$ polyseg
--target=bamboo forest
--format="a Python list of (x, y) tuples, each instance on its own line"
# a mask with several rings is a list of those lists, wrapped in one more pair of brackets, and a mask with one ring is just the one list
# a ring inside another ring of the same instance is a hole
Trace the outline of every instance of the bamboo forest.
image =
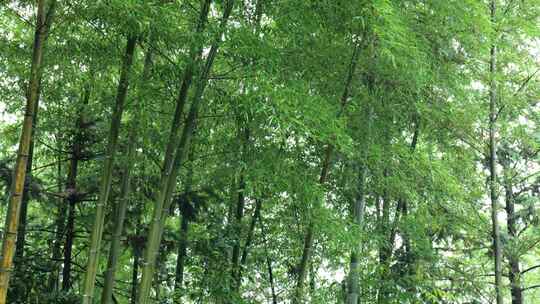
[(540, 0), (0, 0), (0, 222), (5, 223), (0, 230), (0, 304), (393, 304), (540, 304)]

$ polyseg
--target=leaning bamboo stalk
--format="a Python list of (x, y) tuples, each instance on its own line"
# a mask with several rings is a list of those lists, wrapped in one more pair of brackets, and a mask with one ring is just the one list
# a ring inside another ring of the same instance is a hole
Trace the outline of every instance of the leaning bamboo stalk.
[[(152, 218), (151, 219), (149, 236), (156, 229), (155, 226), (159, 226), (159, 221), (163, 212), (166, 192), (169, 179), (173, 169), (173, 163), (177, 148), (180, 143), (180, 135), (181, 123), (189, 90), (191, 86), (195, 67), (195, 63), (199, 61), (202, 53), (202, 46), (193, 44), (191, 47), (191, 56), (187, 67), (183, 74), (179, 95), (176, 102), (176, 106), (163, 163), (164, 163), (160, 180), (159, 190), (155, 200)], [(148, 300), (152, 279), (150, 273), (153, 273), (153, 265), (147, 262), (153, 258), (146, 249), (141, 263), (143, 275), (138, 288), (136, 294), (137, 298), (136, 302), (143, 303)], [(211, 0), (205, 0), (202, 6), (195, 31), (199, 34), (204, 30), (209, 12)], [(155, 238), (148, 237), (147, 249), (155, 245), (149, 242), (154, 242)]]
[[(116, 214), (112, 238), (110, 246), (108, 263), (105, 275), (104, 285), (101, 300), (101, 304), (108, 304), (113, 302), (113, 290), (115, 281), (115, 277), (118, 260), (120, 254), (121, 238), (123, 231), (127, 208), (129, 200), (131, 179), (131, 173), (133, 169), (136, 157), (137, 137), (137, 127), (141, 114), (141, 106), (139, 105), (135, 111), (135, 117), (129, 130), (128, 140), (127, 157), (121, 183), (121, 188), (119, 202), (116, 208)], [(152, 56), (151, 51), (147, 51), (145, 58), (141, 83), (141, 88), (144, 89), (144, 84), (148, 81), (150, 65)]]
[(193, 96), (190, 110), (174, 158), (172, 165), (165, 179), (162, 178), (162, 183), (153, 212), (144, 259), (141, 281), (138, 294), (138, 304), (145, 304), (149, 303), (150, 290), (155, 270), (157, 255), (163, 232), (164, 222), (172, 200), (172, 194), (176, 184), (176, 180), (180, 166), (184, 161), (191, 142), (200, 105), (202, 100), (202, 96), (206, 87), (207, 81), (221, 41), (221, 35), (224, 31), (233, 7), (234, 0), (228, 0), (220, 24), (218, 33), (212, 44), (202, 71), (197, 83), (196, 90)]
[(136, 36), (128, 36), (117, 92), (115, 106), (112, 117), (108, 140), (105, 163), (104, 163), (98, 201), (96, 205), (96, 212), (90, 239), (89, 253), (86, 272), (84, 277), (83, 298), (82, 304), (92, 304), (96, 276), (99, 258), (100, 248), (103, 232), (106, 207), (111, 186), (114, 160), (118, 144), (119, 133), (124, 106), (129, 84), (129, 75), (131, 70), (136, 42)]
[(16, 243), (22, 197), (26, 176), (30, 146), (32, 139), (34, 117), (39, 101), (41, 75), (42, 71), (44, 47), (54, 14), (56, 5), (56, 0), (52, 0), (46, 9), (46, 0), (39, 0), (37, 6), (37, 18), (34, 37), (32, 61), (23, 124), (19, 145), (16, 163), (14, 170), (14, 176), (11, 188), (2, 247), (2, 256), (0, 262), (0, 304), (5, 304), (6, 300)]

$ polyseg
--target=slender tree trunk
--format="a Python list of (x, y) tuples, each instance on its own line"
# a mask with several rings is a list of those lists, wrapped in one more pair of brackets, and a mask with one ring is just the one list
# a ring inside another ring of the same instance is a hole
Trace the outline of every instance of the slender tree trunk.
[[(15, 259), (20, 261), (18, 266), (16, 262), (16, 273), (22, 270), (17, 268), (23, 265), (24, 253), (26, 238), (26, 233), (27, 217), (29, 198), (29, 191), (31, 187), (32, 179), (32, 168), (34, 153), (34, 144), (35, 128), (33, 128), (31, 137), (30, 142), (27, 165), (26, 172), (25, 185), (22, 198), (19, 225), (16, 248), (16, 255)], [(38, 105), (36, 102), (34, 110), (33, 125), (37, 125)]]
[(240, 283), (238, 280), (239, 278), (239, 273), (240, 247), (242, 229), (241, 227), (244, 214), (245, 198), (245, 177), (244, 172), (240, 172), (240, 174), (237, 191), (237, 202), (235, 210), (234, 224), (233, 231), (233, 236), (235, 239), (235, 243), (233, 247), (232, 253), (231, 264), (231, 278), (232, 276), (231, 288), (234, 290), (238, 290)]
[[(505, 205), (506, 212), (508, 236), (513, 239), (517, 238), (518, 234), (516, 220), (514, 194), (511, 180), (506, 168), (503, 164), (504, 172)], [(509, 265), (509, 279), (510, 283), (512, 304), (523, 304), (523, 296), (521, 280), (521, 274), (519, 257), (510, 254), (508, 257)]]
[[(182, 295), (185, 261), (189, 237), (189, 228), (190, 220), (195, 220), (197, 206), (192, 205), (194, 214), (189, 215), (185, 213), (187, 209), (182, 206), (182, 201), (180, 201), (178, 207), (180, 211), (181, 218), (180, 229), (180, 237), (178, 246), (177, 257), (175, 272), (174, 291), (173, 295), (175, 303), (181, 303), (182, 299)], [(193, 165), (195, 150), (194, 144), (189, 155), (188, 171), (186, 177), (184, 193), (188, 194), (191, 192), (193, 180)]]
[(142, 214), (143, 206), (138, 204), (137, 209), (136, 216), (136, 224), (135, 237), (132, 243), (133, 262), (132, 269), (131, 287), (130, 298), (130, 304), (136, 304), (137, 298), (138, 277), (139, 273), (139, 267), (142, 256), (142, 248), (143, 244), (140, 241), (142, 221)]
[[(140, 106), (135, 111), (135, 117), (130, 127), (129, 132), (127, 155), (127, 160), (125, 164), (124, 172), (122, 177), (120, 198), (116, 208), (116, 214), (113, 231), (113, 234), (110, 246), (108, 263), (107, 267), (101, 301), (102, 304), (108, 304), (112, 303), (113, 297), (113, 292), (115, 281), (115, 275), (118, 258), (120, 254), (121, 241), (129, 198), (131, 190), (131, 174), (136, 158), (137, 134), (137, 125), (139, 122), (141, 114)], [(143, 71), (143, 75), (140, 88), (144, 88), (145, 81), (148, 81), (149, 71), (152, 59), (151, 51), (147, 51)]]
[(181, 299), (183, 283), (185, 260), (187, 249), (188, 242), (189, 224), (189, 220), (186, 216), (182, 216), (181, 220), (180, 239), (177, 255), (177, 259), (175, 275), (175, 287), (174, 291), (175, 303), (181, 303)]
[(42, 68), (42, 62), (45, 44), (47, 36), (53, 17), (56, 4), (56, 0), (51, 0), (47, 9), (45, 0), (39, 0), (37, 4), (37, 13), (31, 69), (27, 95), (27, 100), (17, 156), (6, 217), (6, 223), (3, 237), (2, 252), (0, 263), (0, 304), (6, 303), (7, 294), (15, 249), (22, 196), (25, 182), (31, 140), (33, 131), (34, 111), (38, 106), (39, 101), (40, 83)]
[(163, 232), (164, 220), (166, 217), (172, 200), (172, 194), (176, 184), (176, 178), (178, 174), (179, 168), (185, 159), (186, 153), (189, 149), (201, 101), (213, 63), (217, 54), (218, 48), (221, 41), (221, 36), (224, 31), (233, 7), (234, 0), (227, 0), (225, 8), (218, 33), (207, 55), (206, 63), (199, 78), (196, 89), (188, 116), (172, 164), (168, 165), (166, 160), (158, 197), (154, 205), (154, 209), (144, 258), (145, 263), (143, 269), (141, 282), (138, 294), (138, 304), (148, 304), (151, 284), (155, 270), (156, 259)]
[[(32, 168), (34, 153), (34, 144), (35, 128), (33, 128), (31, 137), (26, 170), (25, 184), (22, 197), (18, 233), (16, 245), (15, 266), (15, 276), (24, 282), (25, 268), (24, 252), (26, 240), (27, 213), (28, 211), (29, 197), (32, 180)], [(21, 288), (14, 292), (18, 301), (26, 302), (28, 298), (26, 298), (28, 286), (24, 285)], [(37, 125), (38, 103), (35, 103), (33, 126)]]
[[(304, 238), (302, 256), (298, 268), (298, 275), (293, 298), (293, 304), (303, 303), (303, 292), (307, 269), (308, 264), (311, 257), (314, 234), (314, 223), (310, 216), (309, 223)], [(354, 48), (350, 65), (345, 83), (344, 91), (341, 98), (341, 104), (340, 115), (348, 102), (350, 89), (355, 72), (359, 53), (359, 45), (356, 45)], [(324, 185), (326, 181), (333, 149), (332, 145), (328, 145), (321, 165), (321, 172), (319, 178), (319, 184)], [(317, 202), (315, 209), (321, 204)]]
[(104, 163), (100, 186), (98, 201), (96, 207), (95, 219), (90, 237), (89, 255), (84, 280), (83, 294), (82, 304), (92, 304), (94, 293), (95, 279), (97, 271), (99, 259), (100, 247), (103, 232), (106, 206), (110, 192), (115, 154), (116, 154), (118, 138), (124, 106), (129, 84), (129, 77), (132, 65), (136, 42), (136, 36), (129, 36), (127, 41), (116, 98), (115, 109), (114, 107), (108, 139), (105, 163)]
[[(160, 245), (156, 244), (158, 236), (161, 216), (165, 208), (165, 198), (169, 179), (171, 178), (176, 151), (180, 143), (180, 127), (189, 90), (192, 83), (193, 74), (196, 63), (201, 59), (202, 45), (193, 45), (191, 48), (191, 56), (190, 61), (184, 72), (178, 97), (176, 102), (176, 106), (164, 159), (163, 169), (160, 180), (159, 188), (154, 206), (153, 213), (150, 225), (149, 237), (146, 246), (147, 250), (144, 253), (142, 270), (143, 274), (137, 294), (137, 302), (141, 304), (149, 301), (150, 288), (155, 266), (149, 261), (155, 261), (157, 253), (153, 252), (152, 248)], [(201, 6), (200, 13), (196, 29), (196, 34), (201, 34), (205, 27), (210, 8), (211, 0), (205, 0)]]
[[(359, 278), (360, 274), (359, 267), (359, 261), (361, 249), (361, 243), (358, 241), (351, 253), (349, 268), (348, 286), (347, 293), (346, 304), (358, 304), (360, 295), (359, 284)], [(365, 203), (364, 196), (365, 179), (366, 173), (365, 165), (361, 164), (359, 170), (358, 183), (356, 197), (353, 207), (353, 221), (358, 227), (362, 227), (364, 212), (364, 207)]]
[(112, 238), (110, 246), (108, 262), (107, 268), (104, 275), (105, 279), (102, 292), (101, 303), (106, 304), (112, 303), (113, 290), (115, 281), (115, 275), (118, 259), (120, 254), (121, 240), (126, 213), (129, 200), (131, 177), (131, 173), (135, 159), (136, 150), (136, 127), (132, 124), (130, 131), (126, 166), (122, 177), (120, 197), (115, 212), (115, 219)]
[[(412, 282), (408, 278), (413, 278), (415, 275), (415, 268), (414, 266), (416, 262), (411, 244), (411, 240), (410, 236), (406, 233), (401, 233), (405, 249), (405, 263), (406, 267), (405, 272), (408, 277), (405, 284), (406, 284), (406, 289), (410, 294), (414, 294), (416, 291), (416, 285)], [(414, 120), (414, 128), (413, 138), (411, 142), (410, 149), (411, 155), (415, 152), (418, 141), (420, 134), (420, 117), (415, 113)], [(401, 207), (399, 211), (401, 214), (400, 219), (407, 219), (408, 215), (409, 206), (407, 200), (403, 199), (399, 202), (401, 202)]]
[[(80, 194), (77, 188), (77, 182), (78, 168), (82, 153), (82, 146), (84, 127), (84, 112), (90, 97), (90, 88), (88, 85), (84, 90), (82, 105), (80, 109), (75, 127), (75, 135), (72, 142), (69, 169), (66, 184), (65, 192), (67, 195), (64, 205), (68, 207), (67, 210), (68, 215), (64, 248), (63, 268), (62, 275), (62, 291), (68, 291), (71, 287), (72, 252), (75, 235), (76, 206), (80, 198)], [(62, 227), (65, 222), (62, 222)]]
[[(240, 262), (242, 234), (242, 221), (244, 216), (246, 183), (245, 178), (245, 168), (241, 164), (237, 194), (237, 202), (235, 210), (235, 218), (233, 232), (235, 238), (235, 242), (233, 247), (231, 263), (232, 274), (231, 279), (232, 277), (231, 285), (232, 289), (238, 292), (241, 284), (241, 267)], [(247, 158), (249, 139), (249, 129), (247, 125), (243, 127), (243, 132), (241, 131), (243, 122), (239, 121), (239, 139), (242, 143), (242, 149), (240, 159), (245, 163)]]
[[(365, 203), (365, 188), (367, 168), (365, 161), (367, 157), (367, 149), (365, 149), (360, 153), (364, 157), (360, 162), (358, 170), (358, 182), (356, 192), (356, 196), (352, 208), (352, 217), (353, 223), (363, 230), (364, 213)], [(358, 240), (351, 252), (349, 267), (349, 272), (347, 286), (346, 304), (358, 304), (360, 296), (360, 286), (359, 282), (360, 274), (359, 264), (361, 249), (360, 238)], [(372, 106), (368, 104), (367, 115), (367, 140), (368, 146), (371, 142), (371, 136), (373, 110)], [(373, 85), (369, 82), (370, 90)]]
[[(383, 304), (388, 303), (389, 285), (388, 279), (390, 259), (392, 253), (393, 241), (391, 238), (390, 221), (390, 206), (391, 200), (387, 191), (385, 188), (382, 200), (382, 215), (379, 222), (379, 231), (385, 240), (379, 247), (379, 262), (381, 269), (381, 276), (378, 297), (378, 303)], [(384, 174), (384, 179), (387, 179), (388, 175), (388, 171), (386, 168)]]
[[(232, 252), (231, 265), (231, 288), (238, 293), (241, 286), (241, 274), (243, 265), (247, 256), (247, 251), (249, 246), (246, 242), (246, 246), (243, 252), (241, 254), (242, 230), (242, 220), (244, 216), (245, 200), (245, 192), (246, 184), (245, 179), (246, 175), (244, 166), (241, 166), (237, 194), (237, 201), (235, 213), (235, 219), (233, 231), (233, 234), (235, 238)], [(245, 164), (247, 156), (249, 144), (249, 115), (246, 121), (244, 121), (240, 118), (238, 118), (238, 136), (239, 142), (242, 144), (241, 159)], [(258, 35), (264, 0), (257, 0), (253, 17), (254, 34)], [(245, 92), (243, 84), (241, 84), (242, 89), (241, 90), (243, 95)], [(253, 218), (255, 221), (252, 220), (253, 227), (256, 222), (256, 218)], [(248, 236), (249, 242), (251, 242), (252, 235)], [(242, 123), (244, 124), (242, 133)], [(249, 233), (252, 233), (251, 228)]]
[(273, 274), (272, 262), (268, 255), (266, 257), (267, 268), (268, 270), (269, 281), (271, 289), (272, 298), (272, 302), (273, 304), (277, 304), (278, 303), (277, 299), (277, 295), (275, 289), (274, 279)]
[[(64, 236), (65, 224), (65, 220), (67, 209), (67, 207), (63, 199), (57, 199), (57, 213), (55, 221), (55, 237), (52, 248), (52, 254), (51, 259), (55, 266), (50, 273), (48, 287), (49, 285), (49, 290), (54, 291), (58, 290), (59, 280), (59, 266), (61, 263), (59, 262), (62, 256), (61, 247), (62, 241)], [(57, 162), (58, 162), (57, 171), (57, 182), (58, 188), (57, 192), (61, 193), (63, 189), (62, 177), (62, 162), (61, 157), (58, 157)]]
[(250, 247), (253, 241), (254, 233), (260, 214), (262, 203), (260, 199), (256, 199), (255, 206), (248, 231), (247, 232), (246, 240), (241, 254), (239, 263), (236, 271), (233, 275), (234, 282), (235, 291), (238, 292), (239, 290), (242, 278), (242, 271), (246, 265)]
[(271, 257), (270, 257), (268, 249), (268, 243), (269, 243), (265, 226), (263, 222), (263, 218), (259, 216), (259, 220), (261, 224), (261, 232), (264, 239), (264, 251), (266, 260), (266, 264), (268, 273), (268, 278), (271, 290), (272, 298), (272, 304), (276, 304), (278, 303), (277, 299), (277, 295), (275, 289), (274, 277)]
[(132, 304), (136, 304), (137, 295), (138, 273), (141, 255), (140, 250), (137, 246), (136, 244), (133, 249), (133, 256), (132, 275), (131, 282), (130, 303)]
[[(521, 283), (521, 273), (519, 259), (513, 256), (509, 258), (509, 264), (510, 268), (509, 273), (509, 277), (511, 288), (511, 292), (512, 304), (523, 304), (523, 295)], [(509, 232), (512, 237), (516, 237), (517, 236), (510, 233), (515, 233), (515, 218), (513, 202), (508, 202), (507, 205), (508, 228)], [(514, 217), (514, 219), (510, 218)]]
[(75, 214), (75, 210), (76, 206), (74, 201), (70, 201), (68, 207), (68, 218), (66, 228), (66, 236), (64, 248), (64, 253), (62, 275), (62, 290), (66, 291), (70, 289), (71, 285), (71, 280), (72, 252), (74, 237)]
[(68, 195), (66, 202), (68, 206), (68, 217), (66, 229), (66, 236), (64, 248), (64, 259), (62, 277), (62, 290), (67, 291), (71, 288), (71, 272), (72, 260), (71, 262), (75, 228), (76, 204), (78, 200), (78, 195), (76, 182), (78, 169), (78, 161), (80, 153), (80, 147), (77, 137), (74, 142), (72, 156), (70, 162), (68, 177), (67, 176), (66, 192)]
[[(502, 289), (502, 252), (498, 219), (497, 175), (496, 168), (496, 158), (497, 148), (496, 137), (497, 98), (496, 91), (497, 89), (495, 77), (496, 71), (496, 47), (494, 42), (491, 47), (489, 68), (490, 74), (489, 113), (489, 164), (490, 178), (489, 182), (491, 205), (492, 237), (493, 241), (493, 248), (495, 275), (495, 282), (496, 304), (503, 304)], [(490, 10), (493, 27), (495, 25), (496, 5), (495, 0), (491, 0)]]
[[(241, 266), (240, 271), (246, 264), (248, 255), (251, 244), (253, 241), (254, 233), (257, 222), (259, 220), (262, 204), (262, 203), (261, 199), (256, 199), (255, 203), (255, 207), (252, 215), (250, 224), (243, 251), (241, 257), (240, 264)], [(240, 280), (241, 278), (241, 271), (239, 274)]]
[(309, 271), (310, 279), (310, 292), (312, 296), (315, 292), (316, 288), (316, 272), (313, 259), (311, 259), (310, 262), (310, 267)]

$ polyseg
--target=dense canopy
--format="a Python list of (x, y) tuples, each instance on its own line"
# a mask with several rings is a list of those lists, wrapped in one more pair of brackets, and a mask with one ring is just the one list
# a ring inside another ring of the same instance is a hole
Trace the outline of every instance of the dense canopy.
[(540, 292), (540, 0), (71, 0), (2, 0), (0, 4), (0, 217), (4, 223), (0, 261), (0, 303), (110, 304), (189, 303), (293, 303), (429, 303), (539, 303)]

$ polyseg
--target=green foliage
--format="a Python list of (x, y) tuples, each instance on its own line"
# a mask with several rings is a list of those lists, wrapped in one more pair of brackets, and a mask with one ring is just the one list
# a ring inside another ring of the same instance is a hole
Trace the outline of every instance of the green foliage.
[[(217, 34), (226, 1), (211, 1), (209, 18), (201, 32), (195, 31), (203, 1), (114, 1), (59, 1), (57, 19), (48, 38), (41, 87), (41, 97), (36, 126), (24, 255), (12, 280), (10, 299), (15, 303), (78, 303), (89, 250), (87, 245), (98, 193), (98, 186), (126, 38), (134, 34), (138, 39), (115, 163), (102, 252), (109, 248), (122, 173), (127, 164), (128, 132), (137, 127), (138, 138), (121, 253), (116, 271), (115, 303), (130, 303), (134, 269), (139, 272), (159, 185), (164, 155), (184, 71), (195, 61), (192, 87), (206, 85), (187, 159), (181, 164), (171, 207), (166, 218), (151, 295), (153, 303), (170, 303), (178, 296), (186, 303), (256, 303), (291, 302), (299, 276), (306, 231), (312, 224), (315, 237), (307, 267), (303, 300), (307, 303), (344, 303), (349, 291), (350, 258), (357, 252), (360, 303), (487, 303), (493, 300), (491, 230), (488, 199), (488, 92), (491, 78), (497, 83), (497, 188), (505, 275), (510, 271), (509, 260), (518, 260), (522, 272), (539, 264), (539, 169), (540, 129), (538, 53), (540, 2), (496, 0), (499, 9), (492, 24), (487, 1), (385, 0), (263, 0), (237, 1), (224, 33), (218, 38), (220, 47), (208, 80), (200, 79), (203, 63)], [(30, 70), (36, 3), (29, 1), (8, 1), (0, 6), (0, 194), (7, 200)], [(72, 258), (72, 287), (61, 290), (65, 256), (53, 257), (55, 246), (65, 252), (70, 191), (77, 195)], [(540, 276), (536, 268), (520, 275), (526, 303), (538, 298)], [(175, 285), (180, 243), (186, 241), (182, 286)], [(75, 190), (66, 186), (72, 158), (78, 161)], [(95, 298), (100, 297), (106, 258), (100, 260)], [(497, 70), (490, 73), (488, 63), (492, 44), (497, 48)], [(232, 255), (239, 248), (240, 283), (237, 287)], [(355, 221), (355, 207), (360, 200), (364, 205), (362, 221)], [(182, 129), (195, 92), (191, 89), (183, 118)], [(510, 300), (510, 279), (504, 278), (504, 297)], [(190, 223), (187, 235), (180, 228), (183, 217)], [(357, 68), (348, 76), (353, 61)], [(326, 164), (328, 175), (321, 179)], [(3, 215), (7, 205), (0, 204)]]

